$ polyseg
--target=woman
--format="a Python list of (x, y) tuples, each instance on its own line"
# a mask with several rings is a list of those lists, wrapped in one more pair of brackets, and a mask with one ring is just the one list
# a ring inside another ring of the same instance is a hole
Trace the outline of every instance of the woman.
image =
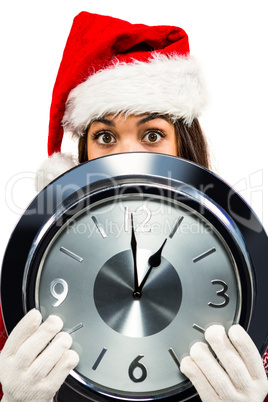
[[(205, 106), (206, 95), (197, 63), (190, 55), (187, 35), (182, 29), (175, 27), (150, 27), (143, 25), (133, 25), (117, 19), (83, 12), (76, 17), (66, 45), (53, 93), (48, 142), (49, 158), (38, 171), (36, 183), (39, 190), (53, 178), (77, 164), (103, 155), (134, 151), (159, 152), (183, 157), (209, 168), (210, 166), (206, 142), (197, 119)], [(41, 314), (36, 310), (32, 310), (24, 317), (11, 334), (0, 356), (0, 377), (4, 393), (3, 401), (51, 401), (71, 369), (77, 365), (79, 356), (71, 349), (71, 336), (61, 331), (63, 323), (57, 316), (51, 316), (41, 325)], [(225, 371), (210, 352), (206, 344), (198, 343), (191, 348), (190, 356), (182, 360), (181, 369), (194, 384), (203, 401), (263, 401), (267, 393), (267, 381), (261, 358), (249, 337), (240, 326), (232, 326), (227, 336), (222, 326), (210, 326), (205, 333), (206, 340), (219, 356)], [(79, 162), (68, 155), (61, 154), (63, 128), (77, 138), (79, 143)]]

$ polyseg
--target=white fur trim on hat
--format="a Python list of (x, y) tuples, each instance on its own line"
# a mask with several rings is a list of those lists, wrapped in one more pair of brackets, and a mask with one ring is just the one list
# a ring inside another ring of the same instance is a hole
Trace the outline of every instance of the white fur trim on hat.
[(63, 153), (55, 153), (44, 161), (41, 165), (36, 174), (35, 181), (35, 190), (40, 191), (45, 187), (52, 181), (59, 176), (72, 168), (77, 165), (77, 162), (73, 156), (74, 155)]
[(183, 57), (176, 54), (169, 56), (155, 54), (153, 58), (147, 62), (132, 61), (134, 63), (115, 63), (110, 67), (97, 72), (70, 92), (66, 105), (66, 109), (63, 119), (64, 130), (70, 131), (76, 136), (80, 137), (92, 121), (108, 114), (117, 114), (122, 113), (133, 114), (156, 113), (169, 115), (173, 122), (181, 117), (189, 126), (194, 119), (200, 115), (206, 103), (206, 93), (198, 64), (192, 56)]

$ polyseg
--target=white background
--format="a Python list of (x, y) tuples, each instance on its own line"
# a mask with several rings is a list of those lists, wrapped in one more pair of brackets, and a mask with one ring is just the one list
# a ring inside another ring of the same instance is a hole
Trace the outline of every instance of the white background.
[(46, 150), (48, 119), (52, 90), (65, 44), (74, 16), (83, 10), (112, 16), (128, 20), (134, 23), (144, 23), (150, 25), (174, 25), (182, 27), (189, 34), (191, 52), (201, 63), (207, 83), (210, 99), (210, 104), (201, 122), (210, 144), (214, 163), (214, 170), (229, 183), (237, 188), (254, 209), (267, 230), (268, 226), (268, 172), (267, 147), (268, 127), (267, 123), (268, 71), (267, 42), (268, 38), (267, 7), (267, 0), (227, 0), (223, 1), (207, 0), (136, 0), (132, 2), (124, 0), (100, 0), (96, 1), (82, 0), (47, 0), (42, 2), (35, 0), (14, 1), (10, 0), (1, 2), (0, 11), (0, 25), (1, 55), (0, 72), (1, 86), (0, 90), (1, 108), (0, 125), (2, 142), (1, 151), (1, 229), (0, 256), (2, 258), (9, 236), (23, 211), (34, 196), (33, 181), (34, 173), (40, 164), (46, 157)]

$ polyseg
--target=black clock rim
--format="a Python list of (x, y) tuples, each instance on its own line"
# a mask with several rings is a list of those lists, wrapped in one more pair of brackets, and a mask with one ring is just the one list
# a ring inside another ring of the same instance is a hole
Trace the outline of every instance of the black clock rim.
[[(88, 162), (73, 169), (57, 179), (42, 191), (32, 202), (20, 220), (11, 237), (4, 256), (1, 274), (1, 300), (3, 315), (8, 334), (24, 315), (22, 299), (22, 282), (24, 269), (33, 242), (43, 225), (49, 221), (54, 211), (39, 213), (38, 209), (39, 204), (50, 200), (53, 206), (58, 207), (57, 194), (57, 187), (67, 188), (60, 206), (64, 207), (64, 202), (77, 194), (81, 188), (88, 184), (88, 175), (94, 176), (94, 180), (90, 184), (93, 190), (97, 182), (104, 178), (113, 181), (114, 177), (121, 177), (122, 166), (126, 166), (126, 175), (130, 175), (137, 171), (141, 176), (151, 175), (161, 178), (166, 177), (172, 172), (172, 179), (185, 183), (196, 189), (204, 188), (207, 196), (211, 199), (227, 214), (237, 227), (246, 245), (248, 254), (252, 264), (256, 290), (254, 310), (248, 331), (261, 353), (265, 351), (267, 344), (268, 323), (265, 327), (264, 320), (266, 313), (265, 309), (268, 299), (265, 287), (268, 277), (268, 273), (264, 268), (268, 255), (268, 243), (267, 236), (260, 222), (252, 210), (237, 192), (215, 174), (200, 166), (185, 160), (161, 154), (132, 153), (128, 154), (113, 155), (101, 158)], [(68, 186), (70, 182), (77, 184), (75, 189)], [(137, 156), (140, 162), (138, 168), (136, 160)]]

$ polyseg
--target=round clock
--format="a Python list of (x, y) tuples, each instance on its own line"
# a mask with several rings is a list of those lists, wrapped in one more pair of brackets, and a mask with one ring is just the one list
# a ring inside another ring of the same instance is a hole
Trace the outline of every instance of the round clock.
[(182, 401), (198, 398), (192, 385), (180, 371), (180, 362), (195, 341), (204, 340), (204, 330), (212, 324), (221, 323), (227, 329), (234, 323), (240, 323), (250, 334), (262, 354), (265, 350), (268, 330), (265, 308), (268, 302), (268, 296), (265, 287), (267, 283), (268, 239), (260, 223), (251, 209), (234, 190), (219, 178), (204, 168), (181, 159), (159, 154), (133, 153), (108, 156), (88, 162), (73, 169), (60, 177), (43, 190), (25, 211), (10, 240), (3, 263), (1, 285), (2, 307), (7, 330), (11, 330), (27, 311), (34, 307), (40, 310), (45, 320), (50, 314), (58, 314), (64, 320), (64, 330), (72, 334), (74, 348), (80, 356), (79, 365), (71, 373), (59, 394), (59, 400), (123, 401)]

